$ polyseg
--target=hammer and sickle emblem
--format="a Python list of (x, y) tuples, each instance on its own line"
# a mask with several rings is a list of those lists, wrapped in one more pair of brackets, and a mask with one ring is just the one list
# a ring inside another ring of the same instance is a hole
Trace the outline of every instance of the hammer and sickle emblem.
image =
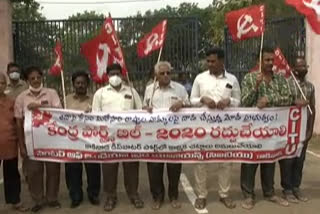
[[(96, 56), (97, 74), (99, 78), (102, 78), (103, 74), (106, 73), (106, 68), (108, 63), (108, 59), (110, 50), (107, 44), (103, 43), (100, 43), (98, 49)], [(98, 54), (99, 50), (102, 50), (103, 52), (102, 58), (100, 59)]]
[(158, 45), (159, 42), (158, 39), (159, 38), (158, 34), (154, 33), (149, 37), (148, 36), (147, 42), (147, 46), (145, 50), (144, 49), (144, 54), (146, 54), (147, 55), (152, 49), (155, 43), (155, 45)]
[(308, 1), (303, 0), (303, 4), (307, 7), (315, 10), (316, 13), (319, 18), (320, 15), (320, 0), (313, 0), (310, 2), (306, 2)]
[(244, 35), (248, 33), (252, 30), (255, 32), (257, 32), (258, 28), (253, 22), (253, 17), (247, 14), (243, 14), (238, 20), (237, 25), (237, 29), (238, 31), (237, 36), (239, 39)]

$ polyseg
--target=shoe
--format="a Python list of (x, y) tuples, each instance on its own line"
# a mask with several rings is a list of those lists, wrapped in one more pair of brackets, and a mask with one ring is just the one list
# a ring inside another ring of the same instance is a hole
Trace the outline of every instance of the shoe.
[(284, 193), (284, 199), (285, 199), (290, 203), (298, 203), (299, 202), (297, 198), (291, 193)]
[(92, 205), (99, 205), (100, 203), (100, 201), (98, 197), (89, 197), (89, 200)]
[(177, 199), (173, 199), (173, 201), (172, 199), (170, 203), (172, 208), (177, 209), (181, 208), (181, 204)]
[(162, 204), (162, 201), (158, 200), (154, 200), (152, 205), (152, 209), (155, 210), (159, 210)]
[(195, 201), (195, 205), (194, 203), (195, 208), (201, 210), (205, 208), (206, 206), (206, 198), (197, 198)]
[(57, 209), (61, 208), (61, 204), (57, 201), (50, 201), (52, 202), (48, 202), (47, 205), (48, 207)]
[(253, 209), (253, 208), (255, 204), (255, 203), (253, 199), (254, 198), (249, 198), (251, 197), (244, 199), (241, 203), (242, 208), (249, 210)]
[(12, 209), (13, 209), (19, 212), (26, 212), (30, 210), (29, 208), (24, 206), (20, 201), (19, 203), (15, 204), (12, 205)]
[(116, 206), (117, 202), (117, 200), (113, 198), (107, 198), (107, 199), (104, 206), (104, 210), (108, 212), (112, 211)]
[(131, 202), (134, 206), (135, 208), (140, 209), (144, 207), (144, 202), (138, 197), (134, 198), (133, 199), (132, 197)]
[(224, 198), (220, 198), (220, 202), (224, 204), (225, 206), (226, 207), (230, 209), (234, 209), (236, 206), (236, 205), (232, 199), (228, 197)]
[(81, 203), (81, 201), (72, 201), (70, 207), (71, 208), (73, 209), (79, 207)]
[(42, 209), (43, 209), (43, 205), (41, 204), (37, 204), (35, 205), (31, 208), (31, 212), (33, 213), (37, 213), (38, 212)]
[(275, 195), (274, 195), (270, 197), (265, 197), (265, 200), (275, 203), (281, 206), (287, 207), (289, 206), (289, 202), (286, 200), (282, 198)]
[(310, 199), (307, 197), (299, 190), (300, 191), (294, 191), (293, 194), (299, 201), (306, 202)]

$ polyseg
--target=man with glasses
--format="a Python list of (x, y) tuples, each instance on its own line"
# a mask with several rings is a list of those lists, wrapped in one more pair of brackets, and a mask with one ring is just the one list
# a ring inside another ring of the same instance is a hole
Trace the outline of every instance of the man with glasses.
[[(162, 108), (167, 109), (173, 112), (177, 112), (178, 111), (189, 103), (188, 98), (188, 94), (184, 86), (176, 82), (172, 81), (170, 75), (172, 70), (171, 63), (164, 61), (159, 61), (155, 66), (155, 72), (157, 83), (147, 86), (145, 93), (144, 100), (144, 109), (151, 113), (153, 109), (158, 109)], [(152, 209), (159, 210), (164, 200), (165, 190), (163, 180), (164, 163), (148, 163), (147, 166), (148, 168), (149, 182), (152, 195), (154, 201), (153, 202)], [(169, 184), (168, 193), (172, 208), (179, 208), (182, 206), (178, 200), (178, 187), (180, 176), (182, 164), (180, 163), (167, 163), (167, 168), (168, 180)]]
[[(93, 98), (92, 111), (95, 112), (110, 112), (115, 111), (119, 112), (126, 111), (133, 109), (141, 109), (142, 107), (141, 99), (135, 89), (124, 84), (122, 80), (122, 67), (118, 64), (113, 64), (107, 67), (107, 73), (109, 77), (109, 84), (96, 92)], [(102, 164), (104, 188), (106, 195), (106, 201), (104, 207), (104, 211), (112, 211), (116, 207), (117, 201), (117, 193), (116, 193), (119, 162), (114, 163), (106, 163)], [(144, 204), (140, 198), (138, 192), (139, 166), (139, 162), (123, 162), (124, 180), (126, 191), (131, 202), (136, 208), (143, 208)]]
[(308, 67), (304, 58), (305, 57), (296, 57), (295, 64), (293, 73), (306, 98), (306, 101), (303, 97), (293, 77), (290, 77), (289, 82), (290, 89), (293, 97), (294, 105), (301, 106), (305, 106), (309, 104), (312, 111), (312, 115), (308, 110), (307, 123), (306, 139), (303, 143), (304, 146), (301, 153), (300, 157), (297, 157), (289, 159), (284, 159), (279, 161), (280, 165), (281, 179), (281, 184), (283, 191), (284, 196), (289, 202), (293, 203), (297, 203), (300, 201), (306, 202), (309, 199), (301, 192), (300, 188), (302, 177), (302, 172), (307, 149), (308, 143), (312, 136), (313, 132), (314, 123), (315, 117), (315, 91), (314, 87), (312, 83), (306, 80), (305, 76), (307, 75), (308, 71)]
[[(222, 49), (218, 48), (212, 48), (206, 52), (206, 59), (209, 70), (197, 75), (192, 88), (190, 99), (192, 105), (197, 106), (205, 106), (210, 109), (217, 109), (222, 110), (229, 106), (235, 107), (239, 106), (241, 93), (238, 81), (236, 77), (225, 70), (224, 65), (224, 53)], [(232, 163), (218, 163), (218, 180), (220, 201), (228, 208), (232, 209), (236, 207), (236, 205), (233, 200), (229, 197), (229, 192), (231, 185), (231, 179)], [(206, 184), (207, 182), (207, 164), (197, 164), (195, 168), (195, 181), (198, 197), (195, 202), (195, 208), (200, 209), (204, 209), (206, 206), (206, 199), (208, 192)]]

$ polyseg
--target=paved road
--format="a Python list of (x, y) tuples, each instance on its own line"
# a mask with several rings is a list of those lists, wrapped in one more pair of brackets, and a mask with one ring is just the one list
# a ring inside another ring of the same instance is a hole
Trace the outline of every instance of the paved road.
[[(191, 164), (183, 166), (183, 173), (180, 188), (180, 199), (182, 203), (182, 208), (176, 210), (171, 208), (167, 198), (163, 206), (160, 211), (153, 211), (150, 206), (151, 204), (151, 196), (150, 196), (146, 170), (146, 164), (142, 163), (140, 169), (141, 178), (140, 183), (140, 190), (141, 196), (145, 202), (145, 208), (137, 210), (133, 208), (126, 196), (124, 189), (122, 175), (122, 170), (120, 170), (119, 179), (119, 203), (115, 210), (110, 213), (121, 214), (130, 212), (130, 214), (148, 214), (152, 213), (163, 214), (195, 214), (199, 213), (238, 214), (252, 213), (265, 214), (274, 214), (278, 213), (285, 214), (315, 214), (320, 212), (320, 156), (317, 157), (308, 153), (304, 174), (303, 188), (308, 195), (312, 200), (306, 203), (294, 204), (287, 208), (281, 207), (262, 200), (259, 176), (256, 177), (257, 197), (258, 202), (252, 211), (248, 211), (241, 208), (240, 203), (242, 197), (239, 186), (239, 182), (240, 164), (234, 164), (233, 183), (231, 194), (237, 203), (237, 208), (233, 210), (227, 210), (222, 204), (218, 202), (216, 175), (216, 167), (213, 163), (209, 167), (209, 192), (207, 209), (201, 212), (194, 209), (190, 200), (194, 200), (194, 195), (192, 186), (194, 186), (193, 171), (193, 167)], [(68, 196), (64, 179), (64, 170), (63, 168), (61, 173), (60, 200), (63, 206), (60, 210), (56, 210), (47, 208), (40, 212), (42, 214), (52, 214), (57, 212), (67, 214), (100, 214), (104, 213), (102, 204), (96, 207), (91, 206), (85, 197), (84, 203), (79, 207), (75, 209), (69, 209), (70, 201)], [(4, 204), (3, 188), (2, 181), (2, 176), (0, 173), (0, 214), (12, 214), (16, 213)], [(22, 198), (27, 204), (30, 203), (30, 199), (25, 182), (23, 185)], [(279, 178), (279, 168), (277, 168), (275, 183), (275, 187), (280, 195)], [(100, 197), (103, 198), (103, 193)]]

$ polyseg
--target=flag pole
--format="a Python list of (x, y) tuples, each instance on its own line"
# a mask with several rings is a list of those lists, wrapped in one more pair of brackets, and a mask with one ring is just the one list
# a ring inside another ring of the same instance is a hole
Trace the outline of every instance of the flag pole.
[(62, 69), (60, 73), (61, 77), (62, 87), (63, 95), (64, 109), (66, 109), (66, 98), (65, 87), (64, 76), (64, 72)]
[(259, 61), (259, 72), (262, 73), (262, 52), (264, 41), (264, 33), (263, 31), (261, 38), (260, 50)]
[[(306, 99), (306, 97), (296, 78), (291, 69), (290, 68), (290, 73), (294, 80), (294, 81), (298, 88), (302, 96), (305, 101), (309, 101)], [(307, 106), (309, 111), (311, 114), (312, 115), (313, 113), (311, 108), (309, 104)]]
[[(152, 107), (153, 103), (152, 101), (153, 99), (156, 87), (156, 75), (154, 75), (153, 88), (151, 99), (149, 102), (149, 107)], [(161, 46), (158, 57), (157, 62), (158, 63), (159, 63), (161, 58), (163, 47), (164, 46)]]

